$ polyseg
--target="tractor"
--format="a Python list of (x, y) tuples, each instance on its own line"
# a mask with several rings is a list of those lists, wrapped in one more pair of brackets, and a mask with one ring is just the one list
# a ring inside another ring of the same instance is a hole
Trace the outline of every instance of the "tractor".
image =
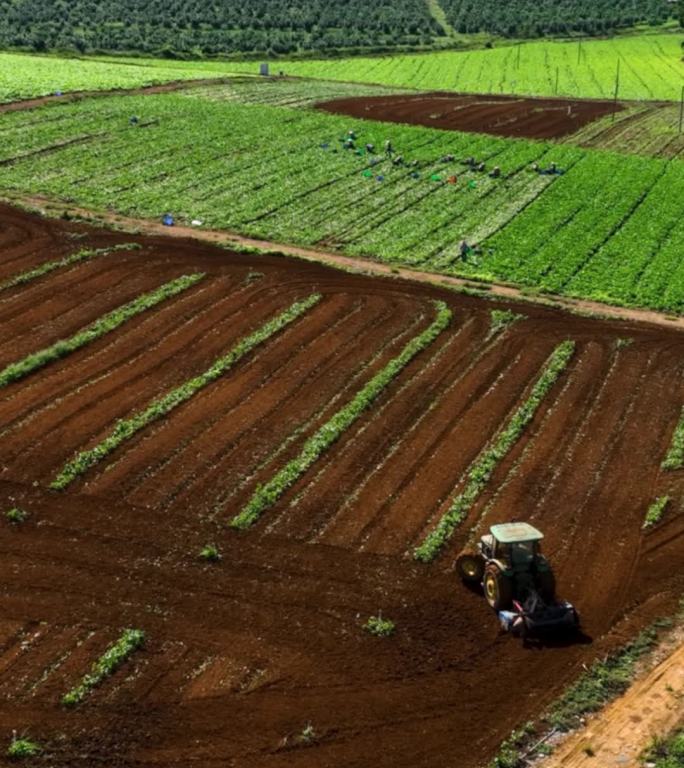
[(482, 585), (486, 601), (497, 613), (503, 628), (514, 633), (526, 635), (530, 633), (558, 629), (577, 629), (579, 625), (578, 613), (569, 602), (557, 600), (555, 592), (555, 578), (549, 562), (541, 553), (540, 543), (544, 535), (530, 524), (517, 522), (491, 526), (489, 534), (482, 537), (476, 552), (463, 552), (456, 561), (456, 571), (465, 582)]

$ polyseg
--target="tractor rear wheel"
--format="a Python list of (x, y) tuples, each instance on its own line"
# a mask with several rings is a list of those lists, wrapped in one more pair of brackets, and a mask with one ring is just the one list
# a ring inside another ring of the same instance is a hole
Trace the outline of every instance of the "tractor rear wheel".
[(463, 552), (457, 559), (455, 566), (457, 572), (462, 580), (474, 583), (481, 583), (485, 569), (485, 559), (478, 553)]
[(513, 581), (508, 577), (495, 565), (489, 565), (485, 570), (483, 582), (485, 597), (491, 608), (497, 611), (509, 609), (511, 607), (513, 599)]

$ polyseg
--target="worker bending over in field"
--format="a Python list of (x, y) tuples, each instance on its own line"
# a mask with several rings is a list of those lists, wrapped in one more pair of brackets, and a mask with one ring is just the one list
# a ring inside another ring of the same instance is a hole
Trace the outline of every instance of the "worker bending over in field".
[(468, 263), (468, 257), (472, 255), (479, 254), (481, 253), (481, 248), (476, 244), (472, 246), (468, 244), (467, 240), (464, 239), (459, 242), (459, 257), (464, 263)]
[(501, 170), (499, 166), (495, 166), (489, 174), (490, 178), (495, 179), (497, 179), (501, 177)]
[(366, 152), (370, 154), (373, 154), (375, 150), (374, 145), (371, 143), (367, 143), (365, 146)]
[(547, 169), (541, 169), (538, 163), (534, 163), (532, 166), (532, 170), (537, 173), (541, 175), (554, 176), (559, 176), (564, 174), (566, 170), (558, 168), (556, 162), (552, 162)]
[(393, 152), (393, 149), (391, 140), (387, 139), (384, 146), (385, 148), (385, 153), (387, 156), (391, 156)]

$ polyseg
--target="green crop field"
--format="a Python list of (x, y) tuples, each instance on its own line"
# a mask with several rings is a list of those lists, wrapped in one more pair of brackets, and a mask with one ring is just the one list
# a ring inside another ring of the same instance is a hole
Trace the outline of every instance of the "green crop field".
[[(228, 229), (277, 241), (336, 248), (344, 252), (432, 271), (527, 285), (563, 294), (674, 311), (684, 311), (684, 267), (680, 266), (684, 235), (680, 201), (684, 198), (684, 162), (625, 156), (567, 146), (359, 121), (309, 110), (207, 99), (201, 90), (194, 92), (104, 98), (0, 116), (0, 188), (27, 195), (40, 194), (102, 210), (155, 219), (169, 211), (183, 224), (199, 218), (208, 227)], [(349, 128), (357, 131), (359, 148), (369, 142), (380, 148), (389, 136), (406, 163), (396, 167), (382, 155), (344, 150), (341, 143)], [(502, 167), (501, 180), (466, 170), (458, 159), (471, 155)], [(556, 162), (567, 171), (563, 176), (539, 176), (529, 166)], [(257, 82), (241, 89), (243, 100), (267, 100)], [(458, 243), (463, 238), (482, 247), (463, 262)], [(130, 125), (130, 115), (138, 115), (139, 124)]]
[(571, 137), (569, 141), (586, 147), (607, 149), (618, 152), (657, 156), (669, 158), (684, 157), (684, 132), (680, 131), (680, 124), (683, 114), (680, 105), (673, 104), (663, 105), (645, 104), (630, 107), (621, 112), (590, 123)]
[[(612, 98), (614, 94), (618, 60), (621, 64), (619, 96), (624, 99), (645, 100), (679, 100), (684, 82), (684, 63), (682, 59), (682, 35), (666, 34), (575, 42), (544, 41), (465, 52), (451, 52), (333, 60), (280, 62), (276, 65), (291, 75), (381, 84), (430, 90), (438, 89), (476, 93), (506, 93), (550, 96), (555, 95), (595, 98)], [(240, 67), (245, 71), (255, 71), (255, 64), (245, 64)]]
[(144, 59), (134, 60), (87, 60), (6, 53), (0, 53), (0, 103), (53, 94), (59, 91), (65, 93), (83, 90), (102, 90), (132, 88), (174, 81), (217, 76), (227, 73), (228, 65), (215, 63), (175, 62), (149, 61)]

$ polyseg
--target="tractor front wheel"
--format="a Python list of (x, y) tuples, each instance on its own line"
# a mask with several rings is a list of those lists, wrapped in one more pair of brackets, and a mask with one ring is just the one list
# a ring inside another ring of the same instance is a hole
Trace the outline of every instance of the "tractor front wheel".
[(485, 569), (483, 584), (485, 597), (490, 607), (496, 611), (505, 610), (509, 609), (512, 605), (513, 597), (513, 585), (512, 580), (508, 577), (495, 565), (490, 565)]
[(465, 552), (460, 555), (455, 563), (456, 570), (462, 580), (474, 583), (481, 583), (485, 569), (485, 561), (481, 554), (475, 553), (471, 553)]

